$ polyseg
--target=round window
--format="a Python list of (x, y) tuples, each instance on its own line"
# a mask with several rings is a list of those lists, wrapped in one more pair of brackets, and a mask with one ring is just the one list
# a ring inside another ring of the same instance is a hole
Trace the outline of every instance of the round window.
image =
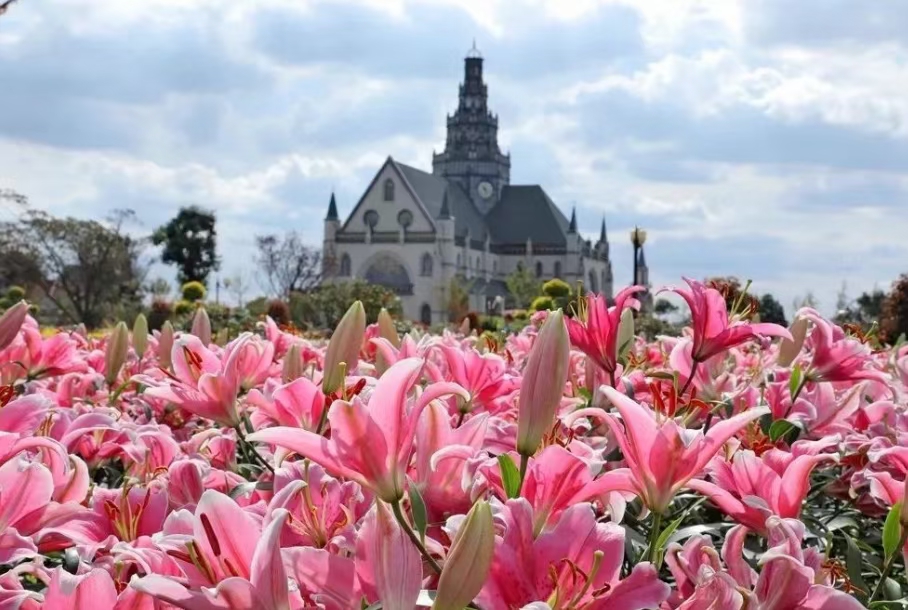
[(412, 225), (413, 219), (413, 214), (408, 210), (402, 210), (398, 215), (397, 219), (400, 226), (406, 229), (407, 228)]
[(374, 210), (367, 210), (364, 215), (364, 222), (370, 229), (374, 229), (377, 225), (379, 221), (379, 214)]

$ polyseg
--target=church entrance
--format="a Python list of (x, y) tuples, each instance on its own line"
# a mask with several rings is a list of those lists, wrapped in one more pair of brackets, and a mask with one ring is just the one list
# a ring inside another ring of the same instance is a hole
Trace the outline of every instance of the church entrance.
[(428, 326), (431, 325), (432, 320), (431, 311), (431, 307), (427, 304), (423, 304), (420, 311), (420, 319), (421, 323)]
[(374, 257), (363, 274), (364, 279), (368, 282), (381, 285), (392, 290), (398, 295), (411, 295), (413, 291), (413, 285), (407, 270), (396, 256), (390, 253), (383, 252)]

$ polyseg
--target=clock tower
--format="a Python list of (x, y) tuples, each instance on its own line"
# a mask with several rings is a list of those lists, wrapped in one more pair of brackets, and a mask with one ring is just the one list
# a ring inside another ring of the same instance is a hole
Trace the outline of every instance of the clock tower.
[(502, 153), (497, 141), (498, 117), (490, 112), (487, 104), (488, 96), (487, 87), (483, 80), (483, 58), (474, 44), (465, 59), (464, 81), (460, 86), (458, 107), (454, 114), (447, 117), (447, 137), (444, 151), (433, 155), (433, 174), (460, 183), (482, 213), (488, 213), (499, 200), (504, 186), (510, 183), (510, 156)]

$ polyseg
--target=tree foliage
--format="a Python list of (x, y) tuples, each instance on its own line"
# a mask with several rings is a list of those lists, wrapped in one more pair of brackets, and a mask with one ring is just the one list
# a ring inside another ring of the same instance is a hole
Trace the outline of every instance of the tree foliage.
[(893, 284), (889, 293), (882, 302), (880, 321), (881, 338), (890, 343), (894, 343), (903, 335), (908, 336), (908, 274), (902, 274)]
[(152, 238), (154, 245), (163, 246), (162, 262), (177, 266), (177, 277), (180, 284), (192, 281), (197, 281), (207, 284), (207, 279), (211, 272), (219, 269), (219, 262), (216, 252), (216, 218), (213, 212), (203, 210), (194, 206), (179, 209), (178, 214), (171, 221), (155, 230)]
[(839, 325), (854, 325), (860, 327), (863, 332), (869, 331), (873, 326), (881, 323), (887, 294), (883, 290), (875, 289), (870, 292), (865, 292), (851, 302), (848, 297), (844, 285), (838, 296), (837, 311), (834, 320)]
[(780, 302), (771, 295), (767, 293), (760, 298), (758, 311), (761, 322), (778, 324), (784, 326), (788, 325), (785, 315), (784, 309)]
[(288, 298), (292, 292), (304, 292), (317, 286), (321, 278), (322, 264), (322, 254), (320, 250), (304, 243), (300, 234), (294, 230), (281, 236), (273, 234), (256, 236), (257, 254), (255, 261), (262, 273), (263, 288), (280, 298)]
[(453, 322), (457, 322), (463, 319), (470, 311), (469, 296), (469, 291), (472, 283), (463, 277), (459, 276), (451, 279), (448, 289), (447, 307), (448, 311), (449, 321)]
[(125, 232), (124, 225), (135, 217), (132, 211), (118, 211), (106, 222), (56, 217), (42, 211), (27, 210), (18, 219), (0, 226), (0, 259), (7, 275), (27, 278), (26, 285), (35, 286), (56, 308), (65, 320), (72, 323), (84, 323), (90, 328), (99, 327), (109, 315), (123, 314), (123, 308), (138, 308), (145, 270), (140, 260), (145, 240), (134, 238)]
[(513, 298), (517, 308), (524, 309), (528, 308), (536, 297), (540, 294), (541, 288), (541, 282), (527, 269), (523, 265), (518, 265), (517, 269), (506, 277), (505, 280), (508, 291)]
[[(382, 286), (361, 280), (323, 284), (316, 288), (305, 293), (295, 292), (291, 294), (289, 303), (292, 321), (299, 326), (326, 329), (334, 329), (351, 304), (356, 300), (362, 301), (368, 321), (374, 322), (382, 308), (387, 308), (392, 315), (400, 315), (400, 300), (392, 291)], [(253, 304), (249, 303), (251, 310)]]

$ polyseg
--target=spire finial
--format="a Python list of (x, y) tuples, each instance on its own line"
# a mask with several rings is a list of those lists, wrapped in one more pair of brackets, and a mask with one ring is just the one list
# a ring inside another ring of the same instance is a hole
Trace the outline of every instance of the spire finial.
[(600, 242), (604, 243), (607, 241), (606, 226), (606, 221), (605, 214), (603, 214), (600, 236)]
[(326, 215), (326, 220), (339, 220), (336, 201), (335, 196), (333, 189), (332, 189), (327, 216)]
[(576, 207), (572, 207), (572, 213), (569, 226), (568, 233), (577, 233)]
[(451, 220), (451, 215), (448, 198), (448, 193), (446, 188), (443, 194), (442, 204), (437, 218), (440, 220)]
[(477, 46), (476, 39), (474, 36), (471, 49), (467, 52), (467, 58), (481, 58), (482, 56)]

